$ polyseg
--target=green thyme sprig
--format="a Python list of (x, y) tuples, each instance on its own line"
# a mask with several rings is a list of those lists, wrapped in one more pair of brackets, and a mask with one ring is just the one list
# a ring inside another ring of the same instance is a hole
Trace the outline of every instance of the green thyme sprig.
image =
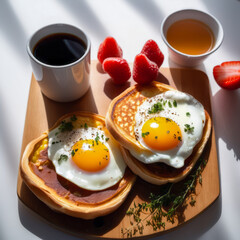
[[(133, 221), (130, 221), (131, 227), (129, 228), (121, 229), (122, 235), (125, 237), (131, 237), (137, 233), (142, 234), (145, 226), (151, 226), (154, 231), (161, 228), (165, 229), (165, 221), (169, 222), (174, 223), (177, 214), (177, 210), (182, 207), (186, 204), (186, 199), (191, 196), (190, 205), (194, 206), (196, 201), (194, 197), (195, 188), (197, 181), (202, 185), (202, 178), (201, 174), (203, 170), (206, 165), (207, 161), (203, 159), (199, 159), (198, 164), (194, 168), (191, 175), (183, 182), (183, 187), (181, 191), (176, 194), (173, 189), (176, 183), (168, 184), (166, 185), (166, 189), (162, 195), (156, 195), (151, 193), (149, 197), (150, 201), (149, 203), (145, 202), (137, 204), (136, 206), (135, 202), (133, 207), (128, 209), (126, 213), (128, 216), (132, 217)], [(143, 214), (147, 216), (142, 219)]]

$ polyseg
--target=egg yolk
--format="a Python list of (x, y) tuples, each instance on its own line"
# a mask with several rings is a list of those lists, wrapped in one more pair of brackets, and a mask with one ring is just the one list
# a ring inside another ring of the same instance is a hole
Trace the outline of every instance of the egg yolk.
[(143, 140), (147, 146), (148, 146), (152, 149), (157, 150), (164, 151), (172, 149), (178, 146), (178, 145), (182, 140), (182, 136), (181, 131), (178, 125), (172, 120), (168, 118), (162, 117), (156, 117), (148, 120), (143, 124), (142, 131), (142, 136)]
[(80, 140), (73, 145), (71, 155), (72, 155), (72, 159), (77, 166), (81, 169), (85, 171), (92, 172), (96, 172), (100, 171), (106, 167), (109, 164), (110, 156), (108, 148), (102, 142), (93, 140)]

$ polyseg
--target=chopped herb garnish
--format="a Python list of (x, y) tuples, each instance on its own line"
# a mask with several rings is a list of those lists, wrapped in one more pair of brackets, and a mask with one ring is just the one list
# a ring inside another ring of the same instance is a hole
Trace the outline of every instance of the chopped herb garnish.
[(190, 117), (192, 115), (188, 112), (186, 112), (186, 116)]
[(85, 122), (84, 127), (87, 131), (88, 127), (87, 122), (86, 124)]
[(164, 109), (161, 102), (156, 102), (158, 103), (154, 104), (148, 112), (150, 114), (156, 113), (161, 111), (164, 110)]
[(144, 132), (146, 133), (142, 133), (142, 137), (144, 137), (150, 134), (149, 132)]
[(71, 120), (72, 121), (76, 121), (77, 119), (76, 115), (74, 115), (70, 118)]
[(172, 105), (170, 101), (168, 101), (168, 105), (171, 109), (172, 107)]
[(181, 137), (179, 135), (178, 140), (181, 141), (182, 141)]
[(97, 146), (98, 144), (98, 142), (100, 138), (98, 132), (97, 135), (95, 139)]
[(173, 102), (173, 106), (176, 107), (177, 107), (177, 101), (175, 99)]
[(63, 154), (61, 154), (58, 160), (58, 164), (60, 165), (63, 161), (67, 161), (68, 160), (68, 156)]
[(166, 118), (166, 120), (167, 122), (171, 122), (172, 120), (168, 118)]
[(72, 122), (66, 122), (64, 119), (61, 123), (61, 124), (58, 129), (62, 132), (68, 131), (72, 131), (73, 127)]
[(155, 139), (159, 138), (157, 137), (159, 136), (155, 136)]
[(192, 127), (188, 124), (183, 125), (185, 126), (184, 131), (188, 133), (193, 133), (194, 129), (194, 127)]
[(110, 140), (108, 139), (110, 138), (105, 138), (106, 141)]
[(72, 157), (73, 156), (75, 155), (75, 151), (73, 149), (71, 152)]

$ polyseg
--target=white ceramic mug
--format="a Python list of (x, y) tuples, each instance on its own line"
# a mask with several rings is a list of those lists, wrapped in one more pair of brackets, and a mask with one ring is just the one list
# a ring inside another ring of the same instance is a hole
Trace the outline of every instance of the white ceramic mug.
[[(223, 33), (223, 29), (219, 21), (213, 16), (207, 13), (198, 10), (192, 9), (185, 9), (173, 13), (166, 17), (163, 21), (161, 25), (161, 35), (163, 40), (167, 46), (168, 47), (169, 55), (170, 59), (174, 62), (180, 65), (188, 67), (192, 67), (201, 64), (203, 60), (218, 49), (222, 43), (224, 34)], [(214, 35), (215, 40), (215, 44), (213, 48), (209, 51), (203, 54), (197, 55), (191, 55), (183, 53), (173, 48), (168, 42), (166, 37), (168, 29), (172, 24), (178, 21), (184, 19), (194, 19), (202, 22), (209, 26), (212, 31)]]
[[(91, 46), (90, 41), (87, 35), (80, 29), (71, 25), (58, 23), (60, 24), (55, 24), (44, 27), (34, 33), (27, 44), (27, 51), (29, 55), (33, 71), (34, 76), (38, 83), (41, 89), (42, 93), (52, 100), (60, 102), (68, 102), (76, 100), (83, 96), (87, 91), (90, 85), (89, 79), (90, 77), (90, 52)], [(82, 57), (72, 63), (58, 66), (45, 64), (37, 59), (33, 54), (34, 48), (39, 41), (45, 37), (57, 33), (62, 33), (71, 34), (79, 38), (84, 42), (86, 46), (86, 50)]]

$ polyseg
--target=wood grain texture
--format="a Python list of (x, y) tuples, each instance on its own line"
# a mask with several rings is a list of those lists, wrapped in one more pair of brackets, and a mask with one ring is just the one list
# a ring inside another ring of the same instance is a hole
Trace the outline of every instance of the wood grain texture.
[[(22, 154), (26, 146), (32, 139), (36, 138), (43, 132), (49, 128), (64, 114), (75, 111), (90, 111), (105, 116), (110, 102), (115, 97), (129, 86), (134, 84), (133, 80), (122, 86), (117, 86), (113, 85), (108, 75), (102, 71), (101, 67), (96, 60), (91, 62), (91, 86), (87, 93), (79, 100), (69, 103), (58, 103), (48, 99), (42, 94), (34, 77), (32, 77), (30, 89), (22, 143)], [(149, 192), (161, 192), (161, 187), (155, 186), (138, 179), (124, 204), (116, 211), (109, 215), (92, 220), (84, 220), (67, 216), (53, 211), (38, 199), (28, 188), (23, 182), (19, 174), (18, 178), (17, 193), (19, 198), (25, 205), (36, 213), (53, 226), (64, 231), (80, 237), (91, 239), (101, 238), (122, 239), (121, 228), (130, 227), (130, 219), (124, 214), (134, 203), (148, 201)], [(214, 129), (213, 126), (211, 135), (204, 152), (204, 157), (209, 160), (202, 174), (202, 185), (197, 184), (196, 189), (196, 203), (193, 207), (189, 205), (185, 208), (179, 211), (178, 216), (174, 224), (166, 222), (165, 230), (153, 231), (151, 227), (145, 227), (142, 235), (137, 234), (138, 239), (147, 239), (161, 234), (165, 231), (172, 230), (195, 217), (212, 204), (218, 197), (220, 193), (218, 162), (216, 148)], [(175, 87), (179, 90), (190, 94), (200, 101), (212, 117), (210, 97), (209, 80), (205, 73), (197, 70), (189, 69), (175, 69), (161, 68), (157, 80)]]

